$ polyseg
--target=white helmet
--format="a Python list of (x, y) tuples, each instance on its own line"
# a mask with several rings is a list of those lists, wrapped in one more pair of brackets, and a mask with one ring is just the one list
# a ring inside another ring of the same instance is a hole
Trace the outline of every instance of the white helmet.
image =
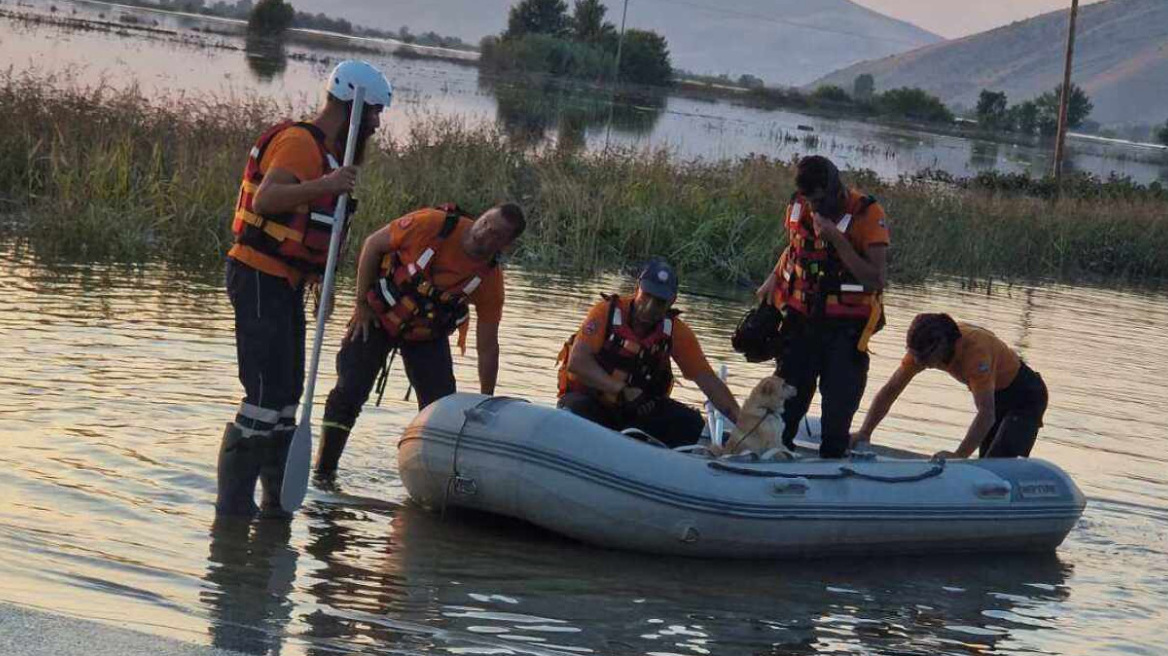
[(354, 88), (359, 85), (365, 88), (364, 105), (379, 105), (386, 109), (390, 106), (393, 94), (392, 85), (378, 69), (367, 62), (359, 60), (346, 60), (337, 65), (330, 75), (326, 88), (328, 93), (342, 102), (347, 102), (353, 100)]

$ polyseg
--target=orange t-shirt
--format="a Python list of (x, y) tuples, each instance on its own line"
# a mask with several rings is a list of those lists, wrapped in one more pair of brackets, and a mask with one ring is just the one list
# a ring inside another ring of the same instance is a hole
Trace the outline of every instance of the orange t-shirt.
[[(438, 247), (429, 268), (433, 284), (442, 289), (455, 286), (482, 271), (484, 262), (472, 259), (462, 248), (462, 239), (473, 224), (473, 220), (464, 217)], [(446, 213), (439, 209), (426, 208), (405, 215), (390, 223), (390, 251), (402, 250), (419, 254), (436, 239), (445, 223)], [(498, 324), (501, 320), (505, 295), (502, 269), (495, 265), (486, 271), (479, 286), (468, 296), (468, 300), (475, 308), (477, 319), (484, 323)]]
[[(849, 197), (844, 209), (845, 214), (852, 214), (852, 219), (845, 233), (848, 240), (859, 255), (865, 256), (871, 247), (890, 244), (890, 236), (885, 212), (879, 203), (870, 204), (859, 216), (861, 204), (867, 196), (857, 191), (849, 189)], [(793, 210), (797, 203), (800, 207), (799, 221), (811, 222), (812, 216), (809, 203), (800, 196), (787, 207), (784, 218), (784, 225), (790, 233), (794, 228), (790, 223)], [(774, 269), (776, 275), (781, 275), (787, 252), (785, 249)], [(779, 286), (777, 284), (772, 301), (777, 305), (781, 302)]]
[[(317, 142), (311, 133), (305, 128), (293, 126), (279, 132), (269, 144), (259, 164), (260, 171), (265, 174), (272, 169), (277, 168), (289, 171), (301, 182), (316, 180), (324, 175), (324, 165)], [(247, 246), (234, 243), (227, 256), (238, 259), (267, 274), (287, 278), (292, 285), (298, 285), (303, 276), (301, 272), (276, 258), (259, 252)]]
[[(939, 367), (974, 392), (985, 391), (998, 391), (1010, 386), (1022, 365), (1018, 355), (990, 331), (971, 324), (957, 322), (962, 337), (956, 343), (953, 357), (950, 362)], [(925, 369), (910, 353), (906, 353), (899, 368), (911, 378)]]
[[(713, 373), (713, 369), (706, 358), (695, 335), (685, 322), (675, 316), (672, 321), (672, 334), (671, 357), (677, 364), (684, 378), (692, 380), (704, 373)], [(584, 341), (597, 353), (601, 351), (609, 331), (609, 301), (603, 300), (593, 306), (578, 330), (576, 339)], [(625, 321), (629, 320), (632, 299), (621, 297), (617, 304)]]

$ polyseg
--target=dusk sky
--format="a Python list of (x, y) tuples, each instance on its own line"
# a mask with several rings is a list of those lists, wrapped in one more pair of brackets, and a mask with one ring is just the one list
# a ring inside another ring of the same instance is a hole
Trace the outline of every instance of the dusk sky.
[[(880, 12), (909, 22), (948, 38), (964, 36), (1055, 10), (1070, 7), (1070, 0), (853, 0), (858, 3)], [(1081, 0), (1081, 4), (1088, 4), (1099, 0)]]

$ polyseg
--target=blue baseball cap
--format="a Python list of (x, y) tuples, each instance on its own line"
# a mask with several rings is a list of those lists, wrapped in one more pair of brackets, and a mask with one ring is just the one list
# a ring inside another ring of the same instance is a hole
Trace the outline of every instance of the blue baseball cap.
[(678, 282), (675, 270), (665, 261), (661, 259), (653, 259), (648, 262), (642, 271), (638, 279), (638, 284), (641, 290), (653, 296), (670, 301), (676, 300), (678, 289)]

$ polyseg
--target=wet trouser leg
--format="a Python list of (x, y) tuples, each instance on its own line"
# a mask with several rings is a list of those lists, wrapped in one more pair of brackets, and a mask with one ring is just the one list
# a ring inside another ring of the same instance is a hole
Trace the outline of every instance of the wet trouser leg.
[(671, 448), (696, 444), (700, 440), (704, 422), (700, 411), (669, 398), (665, 398), (659, 401), (655, 409), (645, 417), (636, 418), (628, 422), (628, 426), (642, 430), (665, 444)]
[(789, 334), (785, 336), (781, 356), (775, 374), (794, 387), (797, 393), (785, 402), (782, 415), (784, 426), (782, 438), (783, 443), (788, 449), (795, 450), (795, 440), (799, 427), (809, 408), (815, 392), (820, 368), (819, 345), (815, 334), (809, 330), (789, 330)]
[(255, 512), (254, 494), (257, 478), (264, 486), (264, 509), (278, 513), (278, 497), (288, 445), (295, 427), (295, 415), (303, 389), (305, 324), (302, 287), (294, 288), (283, 278), (266, 274), (229, 258), (226, 269), (226, 287), (234, 309), (239, 377), (245, 391), (234, 421), (225, 432), (219, 455), (217, 512), (221, 514), (247, 515)]
[(1048, 392), (1042, 377), (1024, 364), (1008, 387), (995, 393), (995, 409), (997, 417), (995, 423), (980, 446), (979, 457), (1003, 458), (1016, 457), (1028, 457), (1033, 447), (1039, 429), (1043, 424), (1043, 418), (1048, 402)]
[(445, 337), (438, 339), (403, 343), (400, 350), (407, 377), (414, 390), (419, 410), (440, 399), (456, 392), (456, 383), (453, 370), (453, 364), (449, 338)]
[(614, 413), (604, 405), (594, 396), (579, 392), (567, 392), (558, 400), (557, 407), (568, 411), (576, 415), (610, 429), (619, 430), (619, 423)]
[(851, 423), (861, 402), (867, 380), (869, 355), (856, 349), (860, 332), (849, 327), (841, 326), (824, 333), (822, 359), (823, 365), (820, 373), (819, 388), (822, 410), (820, 455), (824, 458), (843, 458), (849, 449)]
[(329, 476), (335, 472), (348, 437), (373, 389), (377, 378), (393, 345), (386, 331), (376, 327), (368, 331), (367, 339), (356, 338), (344, 340), (336, 357), (337, 382), (328, 395), (322, 425), (322, 439), (317, 456), (316, 473), (320, 476)]

